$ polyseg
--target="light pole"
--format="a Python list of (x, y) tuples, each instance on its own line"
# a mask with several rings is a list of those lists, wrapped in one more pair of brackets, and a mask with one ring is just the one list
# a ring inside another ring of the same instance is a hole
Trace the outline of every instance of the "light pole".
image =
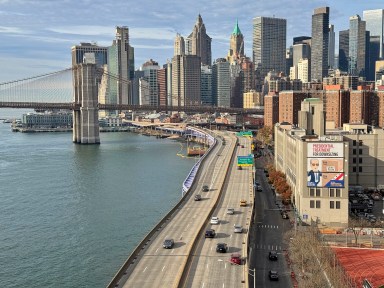
[[(252, 276), (253, 278), (253, 287), (256, 288), (256, 279), (255, 268), (252, 269), (248, 268), (248, 274)], [(242, 266), (238, 264), (227, 260), (219, 259), (217, 260), (220, 262), (228, 262), (233, 265), (238, 266)], [(251, 271), (252, 273), (249, 272)]]

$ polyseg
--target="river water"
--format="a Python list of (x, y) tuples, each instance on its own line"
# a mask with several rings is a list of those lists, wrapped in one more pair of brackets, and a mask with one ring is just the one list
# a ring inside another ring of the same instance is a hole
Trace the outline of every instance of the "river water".
[(12, 133), (9, 124), (0, 123), (0, 287), (105, 287), (138, 243), (151, 229), (180, 199), (182, 183), (193, 165), (195, 160), (176, 156), (182, 146), (179, 142), (163, 139), (161, 140), (131, 133), (101, 133), (101, 145), (73, 145), (71, 133), (38, 133), (34, 134)]

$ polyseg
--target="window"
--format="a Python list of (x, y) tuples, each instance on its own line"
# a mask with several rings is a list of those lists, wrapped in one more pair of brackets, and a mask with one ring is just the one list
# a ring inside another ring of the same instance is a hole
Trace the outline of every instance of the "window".
[(357, 141), (355, 140), (353, 140), (353, 146), (356, 146)]
[(356, 149), (353, 149), (353, 155), (356, 155)]
[(314, 188), (310, 188), (310, 194), (309, 192), (310, 196), (310, 197), (314, 197), (314, 191), (315, 189)]
[(360, 158), (359, 157), (359, 162), (361, 165), (363, 161), (362, 160), (364, 159)]
[(359, 172), (362, 172), (362, 167), (360, 165), (359, 170)]
[(310, 208), (315, 208), (314, 202), (316, 202), (314, 200), (310, 200)]
[(316, 208), (321, 208), (320, 205), (321, 207), (320, 203), (320, 200), (316, 200)]
[(330, 209), (334, 209), (334, 201), (330, 201)]
[(340, 201), (336, 201), (336, 209), (340, 209)]
[(329, 193), (329, 197), (334, 197), (334, 189), (330, 189)]
[(321, 195), (321, 190), (318, 188), (316, 188), (316, 197), (320, 197)]
[(356, 158), (354, 156), (353, 161), (353, 163), (356, 163)]
[(352, 171), (355, 172), (356, 172), (356, 167), (353, 167)]
[(339, 188), (335, 189), (336, 191), (336, 197), (341, 197), (341, 189), (337, 189)]

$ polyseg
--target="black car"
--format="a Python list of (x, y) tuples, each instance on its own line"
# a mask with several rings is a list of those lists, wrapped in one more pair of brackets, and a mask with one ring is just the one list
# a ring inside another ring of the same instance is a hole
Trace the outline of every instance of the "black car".
[(228, 247), (226, 243), (218, 243), (216, 248), (216, 252), (221, 253), (226, 253), (228, 251)]
[(200, 201), (202, 198), (200, 194), (196, 194), (194, 197), (195, 202), (196, 201)]
[(282, 213), (282, 218), (285, 219), (289, 219), (289, 217), (287, 213), (285, 212)]
[(204, 192), (208, 192), (209, 190), (209, 189), (208, 185), (204, 185), (202, 188), (203, 193)]
[(270, 251), (269, 254), (269, 256), (268, 256), (270, 260), (276, 261), (278, 259), (277, 252), (275, 251)]
[(278, 279), (278, 272), (273, 270), (270, 270), (269, 273), (269, 278), (270, 280), (274, 280), (277, 281)]
[(164, 248), (169, 249), (173, 248), (174, 244), (174, 240), (172, 239), (166, 239), (165, 241), (164, 239), (163, 246)]
[(216, 234), (214, 229), (209, 229), (207, 230), (206, 230), (205, 234), (205, 238), (214, 238)]

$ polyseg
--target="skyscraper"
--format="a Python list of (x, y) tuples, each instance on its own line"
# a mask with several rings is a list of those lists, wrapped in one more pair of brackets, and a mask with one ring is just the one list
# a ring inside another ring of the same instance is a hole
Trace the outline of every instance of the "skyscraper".
[(107, 52), (108, 48), (99, 46), (97, 44), (93, 43), (80, 43), (80, 45), (73, 46), (71, 49), (72, 51), (72, 66), (76, 64), (80, 64), (83, 63), (83, 58), (84, 60), (85, 53), (94, 53), (97, 67), (103, 67), (103, 65), (107, 64)]
[(115, 84), (111, 83), (109, 91), (111, 99), (114, 101), (110, 103), (123, 104), (131, 104), (130, 87), (130, 74), (129, 39), (129, 32), (128, 27), (123, 26), (121, 27), (116, 26), (116, 38), (113, 42), (112, 46), (108, 48), (108, 68), (110, 73), (115, 76), (118, 80), (110, 82), (117, 82)]
[(365, 77), (366, 50), (366, 36), (365, 21), (362, 21), (359, 15), (354, 16), (350, 17), (349, 42), (349, 68), (348, 72), (352, 75)]
[(237, 20), (233, 31), (230, 38), (230, 47), (227, 59), (231, 63), (239, 59), (244, 56), (244, 39), (243, 35), (240, 30), (238, 25), (238, 21)]
[(263, 17), (257, 17), (253, 19), (253, 60), (256, 69), (260, 71), (260, 76), (264, 79), (268, 72), (273, 70), (277, 72), (285, 72), (286, 50), (286, 19)]
[(339, 32), (339, 69), (344, 72), (346, 72), (348, 71), (349, 55), (349, 30), (344, 30)]
[(314, 9), (314, 15), (312, 15), (312, 35), (311, 46), (311, 80), (316, 80), (321, 81), (328, 73), (328, 58), (329, 36), (329, 15), (330, 11), (329, 7), (323, 7)]
[(366, 20), (366, 30), (370, 32), (370, 36), (379, 36), (380, 38), (380, 58), (384, 58), (384, 9), (378, 9), (374, 10), (367, 10), (363, 11), (363, 18), (365, 22)]
[(143, 105), (152, 105), (156, 106), (159, 104), (158, 81), (158, 71), (160, 68), (157, 62), (151, 59), (149, 60), (143, 64), (141, 69), (144, 73), (143, 79), (147, 82), (144, 88), (148, 90), (146, 91), (143, 90), (139, 92), (141, 93), (139, 100), (140, 98), (140, 104)]
[(177, 34), (174, 43), (174, 55), (185, 55), (185, 42), (183, 37), (178, 33)]
[(202, 19), (201, 15), (199, 14), (196, 22), (193, 28), (192, 33), (188, 36), (185, 49), (188, 51), (186, 54), (199, 56), (201, 59), (201, 64), (206, 65), (211, 65), (211, 38), (207, 35), (205, 26)]
[(329, 27), (329, 37), (328, 56), (328, 68), (330, 69), (334, 69), (335, 65), (335, 36), (334, 25), (330, 24)]
[(215, 103), (213, 102), (212, 87), (212, 69), (207, 65), (202, 65), (201, 68), (201, 104), (203, 105), (207, 105), (211, 106)]
[(212, 67), (212, 86), (215, 104), (219, 107), (230, 107), (231, 93), (231, 84), (230, 67), (230, 63), (223, 58), (218, 58), (214, 63)]
[(172, 106), (175, 108), (181, 108), (187, 106), (199, 106), (201, 102), (201, 61), (199, 56), (195, 55), (175, 55), (172, 59)]

